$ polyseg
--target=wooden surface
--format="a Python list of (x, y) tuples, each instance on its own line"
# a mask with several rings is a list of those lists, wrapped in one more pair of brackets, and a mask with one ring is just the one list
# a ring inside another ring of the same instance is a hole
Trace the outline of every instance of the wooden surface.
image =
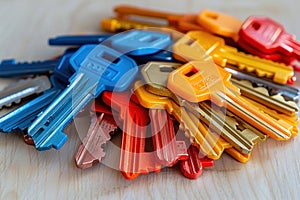
[[(250, 161), (246, 164), (240, 164), (225, 154), (220, 160), (215, 162), (215, 166), (205, 171), (198, 180), (190, 180), (183, 177), (178, 168), (165, 169), (159, 174), (142, 175), (133, 181), (126, 181), (119, 172), (104, 165), (97, 165), (87, 170), (76, 169), (74, 162), (74, 156), (81, 140), (77, 133), (69, 134), (69, 142), (59, 151), (53, 150), (45, 152), (38, 152), (32, 147), (24, 144), (21, 136), (17, 134), (0, 134), (0, 199), (62, 199), (66, 198), (77, 199), (209, 199), (299, 199), (300, 195), (300, 141), (299, 136), (287, 142), (268, 141), (255, 147)], [(266, 15), (284, 24), (287, 30), (300, 38), (299, 14), (300, 2), (295, 0), (257, 0), (251, 1), (247, 0), (207, 1), (191, 0), (181, 1), (167, 0), (161, 1), (153, 0), (135, 1), (75, 0), (57, 0), (47, 1), (25, 0), (21, 1), (13, 0), (0, 0), (0, 58), (15, 58), (22, 61), (47, 59), (62, 52), (64, 48), (51, 47), (47, 46), (47, 38), (62, 34), (77, 34), (100, 33), (98, 24), (100, 19), (112, 15), (112, 7), (121, 3), (127, 3), (176, 12), (198, 12), (205, 7), (231, 14), (243, 20), (250, 15)], [(1, 87), (12, 80), (1, 79)], [(75, 128), (69, 128), (69, 133)], [(296, 86), (300, 86), (299, 81)]]

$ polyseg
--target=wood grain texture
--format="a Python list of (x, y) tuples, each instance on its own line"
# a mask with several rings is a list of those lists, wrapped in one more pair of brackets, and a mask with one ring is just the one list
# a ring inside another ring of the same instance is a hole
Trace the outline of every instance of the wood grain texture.
[[(21, 136), (17, 134), (0, 134), (0, 199), (63, 199), (67, 198), (76, 199), (223, 199), (299, 199), (300, 195), (300, 141), (299, 136), (287, 142), (278, 142), (270, 139), (265, 143), (257, 145), (254, 150), (250, 161), (246, 164), (242, 164), (225, 155), (219, 160), (197, 180), (189, 180), (183, 177), (178, 168), (165, 169), (159, 174), (142, 175), (133, 181), (126, 181), (121, 174), (115, 170), (103, 165), (99, 165), (87, 170), (80, 170), (75, 167), (74, 156), (80, 142), (79, 134), (74, 133), (75, 128), (68, 128), (69, 140), (65, 146), (59, 151), (53, 150), (45, 152), (38, 152), (32, 147), (24, 144)], [(159, 8), (167, 11), (180, 12), (198, 12), (204, 8), (208, 8), (228, 13), (244, 20), (250, 15), (256, 14), (269, 16), (285, 25), (286, 29), (300, 38), (300, 30), (298, 18), (300, 3), (295, 0), (256, 0), (252, 1), (240, 0), (215, 1), (193, 0), (180, 1), (168, 0), (161, 1), (153, 0), (110, 1), (100, 0), (54, 0), (50, 1), (24, 0), (0, 0), (0, 58), (15, 58), (19, 60), (41, 60), (49, 58), (62, 52), (64, 48), (51, 47), (47, 46), (47, 38), (62, 34), (78, 34), (99, 33), (99, 19), (113, 15), (112, 7), (121, 3), (133, 4), (151, 8)], [(1, 79), (0, 84), (1, 88), (11, 80)], [(300, 82), (296, 82), (299, 88)]]

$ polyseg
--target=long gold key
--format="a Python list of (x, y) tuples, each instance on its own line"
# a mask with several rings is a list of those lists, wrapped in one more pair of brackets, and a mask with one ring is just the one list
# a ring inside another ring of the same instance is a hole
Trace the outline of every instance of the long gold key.
[(278, 124), (277, 121), (269, 117), (265, 114), (259, 111), (255, 106), (241, 98), (240, 95), (239, 90), (230, 83), (230, 74), (220, 67), (209, 61), (192, 61), (171, 72), (169, 76), (167, 85), (170, 90), (181, 97), (189, 101), (196, 102), (202, 102), (208, 100), (210, 100), (217, 105), (221, 107), (224, 107), (246, 121), (265, 134), (277, 140), (287, 140), (292, 136), (291, 132), (284, 127)]
[[(187, 61), (202, 60), (209, 55), (210, 55), (214, 62), (219, 65), (223, 67), (228, 67), (237, 69), (245, 71), (249, 73), (255, 73), (257, 76), (270, 79), (274, 82), (282, 84), (285, 84), (292, 79), (294, 75), (293, 68), (280, 63), (275, 63), (275, 62), (240, 52), (236, 48), (225, 45), (224, 39), (203, 31), (190, 31), (183, 37), (174, 44), (173, 49), (174, 57), (183, 61)], [(203, 54), (203, 48), (206, 51)]]

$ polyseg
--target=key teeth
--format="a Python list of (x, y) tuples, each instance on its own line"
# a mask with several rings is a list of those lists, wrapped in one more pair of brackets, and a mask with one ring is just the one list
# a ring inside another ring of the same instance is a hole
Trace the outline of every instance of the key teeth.
[[(102, 150), (102, 157), (100, 159), (95, 158), (90, 152), (85, 149), (84, 145), (80, 145), (77, 155), (75, 157), (75, 163), (77, 168), (86, 169), (90, 168), (95, 164), (96, 164), (100, 163), (101, 159), (102, 158), (105, 156), (105, 153), (103, 149)], [(84, 154), (82, 154), (83, 151), (87, 152)]]
[(45, 141), (37, 141), (33, 138), (36, 145), (36, 149), (40, 151), (44, 151), (53, 148), (57, 150), (59, 150), (66, 142), (68, 138), (68, 136), (62, 132), (60, 131), (59, 131)]

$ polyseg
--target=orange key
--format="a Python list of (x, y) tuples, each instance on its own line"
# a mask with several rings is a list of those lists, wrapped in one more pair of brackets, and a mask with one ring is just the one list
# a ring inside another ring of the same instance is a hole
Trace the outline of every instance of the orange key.
[(291, 132), (284, 127), (280, 126), (277, 121), (269, 117), (260, 111), (253, 105), (241, 98), (238, 89), (233, 86), (230, 82), (231, 74), (220, 67), (219, 67), (210, 61), (192, 61), (171, 72), (169, 76), (167, 85), (170, 90), (181, 97), (189, 101), (196, 102), (201, 102), (209, 100), (221, 107), (224, 107), (233, 113), (252, 125), (263, 133), (277, 140), (287, 140), (292, 136)]
[[(138, 17), (137, 16), (144, 18), (144, 19), (148, 17), (149, 18), (156, 19), (165, 20), (168, 22), (163, 24), (166, 25), (164, 26), (184, 32), (191, 30), (204, 30), (204, 28), (197, 23), (197, 19), (198, 15), (196, 14), (191, 14), (187, 15), (183, 14), (176, 14), (167, 12), (159, 11), (148, 9), (141, 8), (133, 6), (123, 5), (122, 5), (115, 7), (114, 10), (117, 14), (118, 18), (125, 20), (129, 20), (132, 16)], [(163, 25), (158, 23), (159, 24), (156, 25), (161, 26)]]
[(225, 45), (224, 39), (203, 31), (190, 31), (183, 37), (176, 42), (173, 46), (173, 56), (177, 59), (183, 61), (188, 61), (208, 59), (207, 57), (211, 57), (215, 63), (223, 67), (227, 67), (245, 71), (249, 73), (255, 73), (259, 77), (271, 79), (274, 82), (282, 84), (285, 84), (293, 78), (294, 74), (293, 67), (285, 65), (281, 63), (276, 63), (270, 60), (263, 59), (255, 56), (238, 51), (236, 48)]
[(235, 41), (237, 42), (239, 37), (238, 33), (243, 23), (243, 22), (236, 18), (232, 16), (222, 13), (210, 10), (205, 10), (201, 11), (197, 18), (197, 22), (202, 26), (206, 28), (209, 32), (225, 37), (227, 37), (231, 38)]

